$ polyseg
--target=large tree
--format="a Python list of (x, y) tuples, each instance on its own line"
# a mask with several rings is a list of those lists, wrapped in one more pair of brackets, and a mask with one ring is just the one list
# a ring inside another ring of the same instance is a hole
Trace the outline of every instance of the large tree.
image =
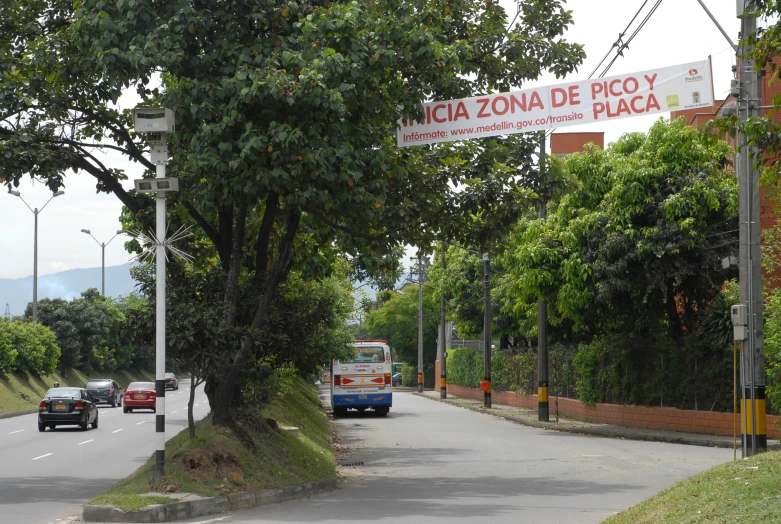
[[(463, 174), (428, 169), (429, 147), (398, 151), (393, 140), (397, 120), (419, 118), (422, 101), (432, 98), (451, 98), (509, 89), (550, 70), (559, 77), (575, 69), (584, 56), (581, 48), (560, 39), (572, 18), (558, 0), (533, 0), (522, 4), (516, 24), (508, 28), (508, 15), (496, 2), (466, 1), (295, 2), (275, 0), (245, 2), (81, 1), (18, 0), (9, 9), (0, 54), (4, 82), (0, 87), (0, 178), (15, 186), (28, 171), (57, 189), (69, 168), (83, 169), (96, 178), (99, 190), (114, 192), (141, 223), (151, 223), (151, 200), (124, 191), (118, 182), (124, 174), (102, 165), (92, 151), (96, 142), (107, 143), (151, 169), (142, 140), (128, 133), (128, 115), (112, 108), (123, 89), (135, 86), (148, 104), (163, 105), (177, 112), (177, 131), (171, 141), (170, 172), (179, 177), (182, 191), (175, 199), (176, 220), (196, 223), (224, 272), (220, 321), (224, 328), (238, 326), (256, 334), (269, 323), (277, 290), (295, 267), (306, 277), (318, 278), (328, 273), (334, 249), (348, 254), (357, 270), (377, 274), (390, 264), (382, 258), (402, 242), (426, 243), (439, 231), (456, 230), (470, 212), (457, 213)], [(215, 374), (214, 420), (227, 423), (245, 362), (265, 353), (263, 342), (250, 335), (228, 355), (225, 366)], [(150, 91), (149, 81), (160, 72), (162, 86)]]

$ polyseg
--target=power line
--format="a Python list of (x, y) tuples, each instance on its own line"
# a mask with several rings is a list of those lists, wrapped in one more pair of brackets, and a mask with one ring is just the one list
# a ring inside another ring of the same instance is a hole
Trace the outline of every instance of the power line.
[[(636, 37), (639, 32), (645, 25), (661, 4), (662, 0), (657, 1), (635, 31), (632, 34), (625, 43), (623, 39), (648, 2), (650, 0), (644, 0), (642, 4), (625, 28), (619, 35), (617, 39), (612, 45), (609, 50), (586, 79), (591, 79), (596, 72), (602, 65), (614, 49), (616, 49), (616, 55), (600, 74), (599, 77), (604, 77), (609, 70), (619, 57), (623, 57), (623, 53), (624, 49), (628, 49), (629, 43)], [(546, 137), (550, 137), (556, 130), (556, 128), (546, 132)]]

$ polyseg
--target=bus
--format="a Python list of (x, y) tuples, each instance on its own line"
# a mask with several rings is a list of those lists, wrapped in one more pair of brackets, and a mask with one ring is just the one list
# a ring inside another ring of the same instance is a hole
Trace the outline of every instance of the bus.
[(343, 415), (351, 408), (361, 412), (371, 408), (377, 415), (386, 416), (392, 406), (392, 386), (391, 381), (392, 367), (391, 350), (386, 340), (358, 340), (353, 342), (354, 353), (349, 360), (333, 360), (331, 367), (331, 403), (335, 417)]

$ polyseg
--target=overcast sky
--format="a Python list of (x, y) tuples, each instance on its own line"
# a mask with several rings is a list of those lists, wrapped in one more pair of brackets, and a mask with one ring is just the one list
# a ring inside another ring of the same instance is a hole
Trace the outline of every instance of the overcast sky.
[[(728, 92), (734, 55), (727, 42), (696, 0), (665, 0), (609, 72), (608, 76), (697, 61), (712, 57), (715, 95), (717, 99), (724, 98)], [(101, 247), (80, 229), (89, 229), (100, 242), (107, 242), (119, 228), (120, 201), (112, 195), (96, 194), (94, 179), (88, 175), (71, 173), (66, 178), (65, 194), (52, 200), (39, 216), (39, 275), (77, 268), (100, 267)], [(567, 35), (568, 41), (584, 44), (587, 57), (582, 67), (564, 81), (585, 80), (608, 51), (645, 0), (568, 0), (567, 7), (573, 11), (574, 23)], [(16, 197), (0, 191), (0, 251), (4, 255), (0, 267), (0, 278), (19, 278), (33, 274), (33, 213)], [(605, 131), (607, 143), (630, 131), (646, 131), (659, 116), (623, 119), (609, 124), (596, 124), (570, 127), (562, 131)], [(735, 16), (735, 1), (703, 0), (733, 40), (737, 42), (739, 22)], [(18, 189), (32, 208), (43, 206), (52, 194), (43, 185), (25, 180)], [(123, 236), (118, 236), (106, 249), (106, 266), (123, 264), (132, 258), (123, 248)], [(104, 160), (108, 166), (127, 169), (129, 180), (123, 184), (128, 188), (132, 187), (132, 178), (140, 178), (142, 169), (115, 154), (107, 154)], [(556, 84), (557, 80), (551, 75), (522, 87)], [(656, 0), (650, 0), (630, 30), (630, 35)], [(122, 108), (134, 106), (137, 102), (133, 95), (119, 100)], [(516, 10), (516, 2), (500, 0), (512, 18)]]

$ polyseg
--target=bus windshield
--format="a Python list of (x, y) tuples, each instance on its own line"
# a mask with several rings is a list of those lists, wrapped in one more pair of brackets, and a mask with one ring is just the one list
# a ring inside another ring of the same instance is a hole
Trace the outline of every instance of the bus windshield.
[(355, 347), (355, 352), (350, 360), (339, 361), (342, 363), (362, 363), (385, 362), (385, 355), (383, 347)]

